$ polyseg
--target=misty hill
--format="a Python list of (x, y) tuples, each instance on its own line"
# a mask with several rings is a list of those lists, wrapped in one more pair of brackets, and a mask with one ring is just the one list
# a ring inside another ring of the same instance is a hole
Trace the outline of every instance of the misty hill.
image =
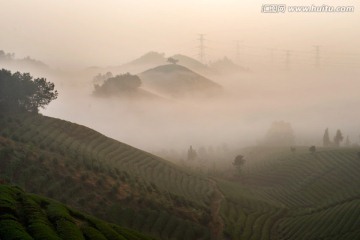
[(164, 53), (160, 53), (153, 51), (151, 51), (127, 63), (117, 66), (115, 66), (103, 68), (92, 69), (92, 71), (96, 71), (99, 72), (99, 70), (108, 71), (115, 72), (113, 73), (118, 73), (129, 72), (134, 74), (137, 73), (142, 72), (150, 68), (152, 68), (166, 63), (167, 59)]
[[(88, 71), (92, 71), (95, 73), (110, 71), (116, 73), (126, 72), (135, 73), (140, 73), (149, 69), (157, 67), (157, 66), (166, 64), (168, 59), (164, 53), (160, 53), (153, 51), (151, 51), (127, 63), (117, 66), (109, 67), (105, 68), (93, 67), (87, 69)], [(206, 75), (210, 75), (218, 72), (211, 69), (197, 60), (182, 54), (176, 54), (170, 57), (179, 60), (179, 64), (190, 69), (195, 72)]]
[(224, 59), (220, 59), (209, 64), (209, 68), (214, 72), (218, 74), (226, 75), (227, 74), (232, 74), (241, 73), (249, 71), (250, 70), (246, 68), (238, 65), (233, 62), (233, 61), (226, 57), (222, 58)]
[(85, 240), (127, 240), (154, 239), (129, 229), (113, 224), (108, 223), (89, 215), (87, 215), (72, 209), (54, 200), (27, 193), (15, 186), (5, 185), (0, 184), (0, 239), (9, 240), (13, 239), (30, 240)]
[(212, 222), (210, 204), (212, 197), (213, 188), (207, 179), (187, 172), (165, 160), (120, 142), (114, 140), (86, 127), (65, 121), (36, 114), (25, 114), (0, 115), (0, 177), (7, 182), (15, 183), (27, 191), (53, 198), (72, 207), (91, 214), (108, 221), (126, 226), (162, 239), (210, 239), (210, 231), (208, 227)]
[(215, 95), (220, 93), (222, 89), (220, 85), (202, 76), (183, 66), (176, 64), (168, 64), (166, 65), (162, 65), (148, 70), (144, 72), (139, 75), (143, 81), (144, 85), (148, 88), (160, 93), (174, 97), (194, 96), (210, 96)]
[(136, 65), (158, 65), (162, 64), (166, 61), (165, 54), (152, 51), (151, 51), (132, 61), (127, 64)]
[(48, 65), (38, 60), (32, 58), (28, 56), (29, 57), (21, 58), (16, 58), (14, 53), (6, 53), (5, 51), (1, 50), (0, 51), (0, 64), (2, 68), (6, 68), (11, 70), (22, 71), (32, 71), (36, 70), (39, 71), (50, 70)]

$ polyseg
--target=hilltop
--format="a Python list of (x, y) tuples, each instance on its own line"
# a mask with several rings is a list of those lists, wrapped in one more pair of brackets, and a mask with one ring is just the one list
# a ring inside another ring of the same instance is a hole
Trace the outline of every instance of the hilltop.
[(108, 223), (89, 215), (84, 214), (54, 200), (27, 193), (15, 186), (4, 185), (0, 185), (0, 239), (10, 240), (14, 239), (29, 240), (86, 240), (127, 240), (154, 239), (126, 228), (113, 224)]
[(95, 84), (94, 88), (93, 96), (100, 97), (106, 97), (104, 98), (114, 97), (130, 99), (137, 100), (160, 100), (161, 98), (155, 94), (141, 88), (142, 82), (138, 76), (127, 73), (126, 74), (118, 75), (114, 77), (109, 77), (102, 81), (100, 81), (100, 84)]
[(171, 57), (173, 58), (179, 60), (179, 64), (188, 68), (195, 72), (200, 74), (203, 75), (209, 75), (214, 73), (212, 69), (209, 68), (209, 67), (197, 60), (188, 56), (181, 54), (176, 54)]
[(209, 96), (215, 95), (220, 93), (222, 88), (220, 85), (208, 79), (201, 75), (196, 73), (189, 69), (183, 66), (176, 64), (169, 64), (163, 65), (147, 70), (139, 75), (143, 81), (144, 85), (148, 88), (166, 95), (169, 95), (173, 97), (180, 97), (196, 95)]

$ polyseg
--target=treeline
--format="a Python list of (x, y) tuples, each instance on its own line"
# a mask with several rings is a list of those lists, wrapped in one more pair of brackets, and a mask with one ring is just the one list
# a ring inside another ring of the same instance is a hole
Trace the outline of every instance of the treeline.
[(0, 69), (0, 113), (9, 112), (31, 112), (38, 113), (39, 108), (43, 108), (47, 105), (53, 100), (57, 98), (58, 93), (55, 89), (54, 83), (49, 82), (44, 78), (34, 78), (28, 73), (21, 73), (19, 72), (11, 73), (11, 71), (4, 69)]
[(326, 147), (340, 147), (341, 143), (345, 140), (345, 141), (344, 145), (349, 148), (352, 144), (349, 138), (349, 136), (346, 137), (346, 140), (343, 135), (343, 134), (340, 129), (337, 130), (335, 135), (331, 141), (331, 139), (328, 128), (326, 128), (326, 129), (323, 136), (323, 146)]

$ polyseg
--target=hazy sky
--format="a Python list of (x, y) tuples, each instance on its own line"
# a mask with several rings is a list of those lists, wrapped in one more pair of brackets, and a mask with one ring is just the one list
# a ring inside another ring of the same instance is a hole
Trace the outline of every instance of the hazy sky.
[[(163, 52), (168, 54), (183, 53), (196, 58), (199, 32), (206, 34), (207, 55), (209, 60), (226, 55), (234, 57), (236, 49), (235, 40), (242, 40), (244, 58), (259, 57), (268, 48), (303, 50), (313, 50), (313, 45), (321, 45), (323, 50), (345, 53), (360, 53), (360, 1), (310, 1), (288, 0), (279, 1), (239, 0), (112, 0), (0, 0), (0, 49), (16, 53), (17, 57), (29, 56), (43, 61), (53, 66), (63, 66), (117, 65), (133, 59), (151, 50)], [(268, 14), (261, 13), (261, 6), (267, 3), (284, 3), (288, 5), (324, 4), (333, 5), (355, 5), (355, 13), (290, 13)], [(252, 49), (258, 51), (252, 55)]]

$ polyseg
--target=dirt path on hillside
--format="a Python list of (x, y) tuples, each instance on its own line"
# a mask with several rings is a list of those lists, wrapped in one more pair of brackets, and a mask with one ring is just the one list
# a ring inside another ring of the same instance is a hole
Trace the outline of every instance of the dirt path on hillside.
[(211, 208), (211, 221), (210, 225), (211, 235), (211, 240), (222, 240), (223, 238), (223, 232), (224, 224), (220, 214), (221, 201), (224, 199), (224, 195), (222, 193), (219, 189), (215, 181), (210, 179), (209, 181), (212, 186), (213, 186), (214, 190), (212, 197), (210, 208)]

